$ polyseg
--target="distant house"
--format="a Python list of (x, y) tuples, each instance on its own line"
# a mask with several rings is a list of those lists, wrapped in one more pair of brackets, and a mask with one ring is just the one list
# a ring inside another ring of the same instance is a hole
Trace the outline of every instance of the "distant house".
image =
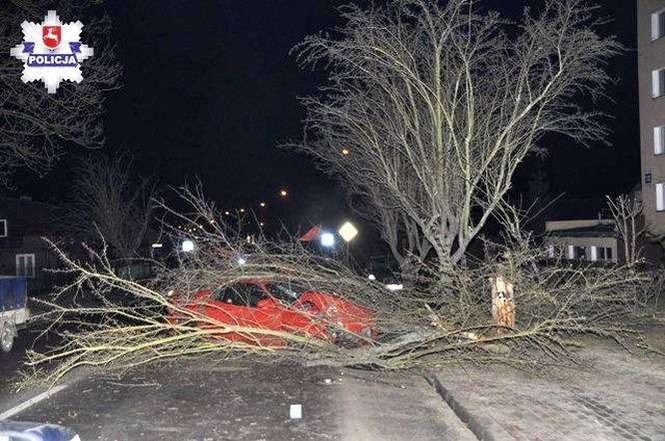
[(63, 266), (60, 261), (49, 245), (42, 237), (47, 237), (62, 244), (64, 235), (62, 225), (58, 225), (58, 219), (62, 218), (57, 207), (49, 204), (33, 201), (27, 197), (15, 198), (0, 197), (0, 275), (25, 276), (28, 280), (28, 289), (32, 295), (47, 290), (62, 277), (44, 270)]
[(546, 221), (546, 236), (544, 241), (550, 252), (550, 257), (554, 257), (560, 254), (567, 259), (575, 259), (595, 261), (619, 262), (619, 241), (614, 220), (606, 219), (577, 219), (579, 220), (556, 221)]
[[(583, 260), (597, 262), (626, 263), (624, 243), (607, 206), (605, 199), (597, 198), (595, 199), (572, 199), (556, 202), (548, 211), (545, 222), (543, 243), (547, 248), (551, 257), (560, 256), (569, 260)], [(643, 235), (638, 245), (641, 250), (640, 256), (648, 265), (660, 265), (663, 261), (663, 251), (660, 246), (650, 241), (647, 235)], [(639, 219), (638, 231), (644, 224), (644, 219)], [(636, 192), (637, 197), (641, 196)]]

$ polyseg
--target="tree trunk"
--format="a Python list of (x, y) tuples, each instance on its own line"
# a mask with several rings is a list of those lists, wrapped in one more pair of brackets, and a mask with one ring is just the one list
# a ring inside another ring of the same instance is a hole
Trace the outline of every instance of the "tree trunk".
[(504, 334), (515, 328), (515, 308), (512, 283), (506, 281), (500, 276), (490, 278), (492, 298), (492, 315), (494, 323), (497, 327), (497, 334), (500, 335)]

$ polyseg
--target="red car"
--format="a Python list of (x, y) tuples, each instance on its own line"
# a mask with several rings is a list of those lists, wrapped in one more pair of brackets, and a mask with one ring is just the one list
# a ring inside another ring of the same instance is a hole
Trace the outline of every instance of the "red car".
[[(172, 302), (179, 307), (207, 317), (219, 323), (250, 328), (268, 329), (321, 339), (340, 344), (365, 344), (377, 337), (377, 330), (374, 320), (374, 312), (369, 309), (356, 305), (334, 295), (299, 288), (283, 283), (257, 282), (251, 281), (212, 290), (206, 289), (197, 292), (187, 300), (175, 297)], [(229, 332), (222, 335), (225, 339), (271, 346), (277, 346), (286, 344), (283, 338), (266, 335)], [(185, 314), (173, 309), (168, 319), (172, 324), (192, 319)], [(209, 327), (214, 326), (206, 322), (200, 326)]]

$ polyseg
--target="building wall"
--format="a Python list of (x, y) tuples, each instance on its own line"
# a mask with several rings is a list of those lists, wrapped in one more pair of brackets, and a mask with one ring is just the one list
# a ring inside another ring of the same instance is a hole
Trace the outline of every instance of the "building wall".
[[(656, 69), (665, 68), (665, 36), (652, 42), (651, 19), (652, 13), (665, 9), (665, 0), (637, 0), (638, 40), (638, 67), (640, 115), (641, 170), (641, 179), (643, 194), (645, 218), (650, 229), (655, 232), (661, 231), (665, 233), (665, 212), (656, 212), (656, 201), (655, 184), (659, 182), (665, 182), (665, 154), (655, 155), (653, 129), (658, 126), (665, 125), (665, 95), (657, 98), (652, 98), (652, 71)], [(651, 183), (646, 182), (647, 173), (651, 175)]]
[(50, 288), (55, 281), (63, 278), (59, 275), (46, 270), (59, 268), (63, 266), (57, 255), (51, 250), (49, 246), (41, 237), (31, 236), (23, 237), (19, 247), (9, 247), (0, 249), (0, 275), (16, 275), (17, 270), (16, 265), (16, 255), (34, 254), (35, 276), (27, 279), (28, 289), (31, 294), (39, 293)]
[(616, 238), (608, 237), (577, 237), (549, 236), (545, 238), (544, 242), (546, 246), (552, 245), (556, 248), (560, 249), (568, 246), (583, 247), (587, 248), (588, 251), (591, 246), (610, 248), (612, 249), (612, 258), (610, 261), (617, 263), (619, 259), (618, 251), (619, 253), (618, 241)]

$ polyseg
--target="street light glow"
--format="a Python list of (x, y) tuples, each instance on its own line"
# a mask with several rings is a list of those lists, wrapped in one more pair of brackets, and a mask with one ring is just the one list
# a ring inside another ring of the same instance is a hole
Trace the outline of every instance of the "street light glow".
[(237, 259), (237, 263), (242, 266), (246, 264), (246, 259), (242, 257), (240, 257)]
[(280, 189), (280, 195), (281, 197), (285, 197), (289, 194), (288, 193), (286, 189), (282, 189), (281, 191)]
[(320, 241), (321, 245), (325, 247), (330, 248), (335, 246), (335, 238), (333, 234), (329, 232), (323, 232), (320, 237)]
[(187, 239), (182, 242), (182, 251), (185, 252), (190, 252), (194, 251), (194, 242), (192, 241), (193, 240)]
[(351, 241), (358, 235), (358, 231), (352, 223), (347, 221), (341, 227), (338, 232), (343, 239), (347, 242)]
[(266, 206), (265, 202), (260, 202), (260, 206), (263, 208), (267, 207)]
[(341, 151), (343, 155), (348, 155), (350, 153), (348, 149), (344, 148), (345, 149), (341, 149), (343, 150)]

